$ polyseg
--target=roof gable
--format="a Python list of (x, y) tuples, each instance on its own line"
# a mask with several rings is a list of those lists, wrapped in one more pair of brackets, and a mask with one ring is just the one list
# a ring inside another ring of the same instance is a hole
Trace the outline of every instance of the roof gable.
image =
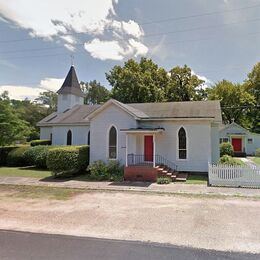
[(236, 128), (242, 130), (242, 132), (246, 133), (250, 133), (250, 131), (236, 123), (237, 122), (233, 122), (223, 127), (220, 131), (220, 132), (225, 131), (229, 130), (227, 129), (233, 129), (231, 128), (235, 129)]
[(87, 119), (91, 120), (93, 118), (108, 107), (113, 104), (114, 105), (118, 107), (127, 113), (132, 116), (136, 119), (139, 119), (141, 115), (142, 116), (148, 116), (142, 112), (136, 109), (120, 102), (114, 99), (110, 99), (89, 115), (88, 114)]

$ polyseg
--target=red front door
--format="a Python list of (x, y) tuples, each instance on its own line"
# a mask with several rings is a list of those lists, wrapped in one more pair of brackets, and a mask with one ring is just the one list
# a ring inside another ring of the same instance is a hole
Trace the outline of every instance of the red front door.
[(240, 138), (232, 138), (232, 143), (234, 151), (235, 152), (241, 152), (242, 150), (242, 139)]
[(147, 161), (153, 161), (153, 136), (151, 135), (149, 136), (144, 136), (144, 160)]

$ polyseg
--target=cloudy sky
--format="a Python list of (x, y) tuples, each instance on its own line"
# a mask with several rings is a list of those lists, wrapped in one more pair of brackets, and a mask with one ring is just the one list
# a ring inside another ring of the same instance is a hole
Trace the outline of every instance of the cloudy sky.
[(74, 63), (80, 80), (85, 81), (96, 79), (110, 89), (104, 75), (115, 65), (122, 65), (128, 58), (140, 59), (141, 55), (151, 58), (157, 63), (168, 70), (177, 65), (188, 64), (196, 74), (205, 79), (208, 85), (212, 84), (224, 78), (237, 82), (242, 82), (254, 64), (260, 60), (260, 0), (140, 0), (43, 0), (0, 0), (0, 92), (7, 89), (11, 97), (19, 99), (34, 98), (43, 90), (57, 90), (60, 86), (69, 69), (71, 62), (71, 55), (74, 55)]

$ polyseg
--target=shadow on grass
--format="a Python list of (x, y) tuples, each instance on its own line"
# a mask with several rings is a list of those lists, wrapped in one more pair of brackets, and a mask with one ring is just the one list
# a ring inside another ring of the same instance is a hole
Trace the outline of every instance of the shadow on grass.
[[(37, 168), (34, 166), (25, 166), (17, 168), (20, 170), (31, 170), (41, 172), (49, 172), (49, 170), (47, 169)], [(15, 168), (17, 167), (12, 167)], [(11, 166), (10, 168), (12, 168)]]

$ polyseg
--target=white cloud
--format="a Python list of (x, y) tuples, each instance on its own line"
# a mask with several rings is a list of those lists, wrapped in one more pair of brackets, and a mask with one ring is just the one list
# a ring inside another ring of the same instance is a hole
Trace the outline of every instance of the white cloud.
[(38, 97), (40, 93), (46, 91), (50, 90), (56, 92), (61, 86), (64, 80), (65, 79), (50, 78), (46, 78), (42, 80), (41, 80), (39, 85), (37, 87), (33, 87), (16, 85), (4, 85), (0, 86), (0, 93), (7, 90), (11, 99), (22, 100), (26, 99), (33, 100)]
[[(89, 52), (92, 57), (104, 60), (107, 59), (120, 60), (131, 51), (135, 56), (142, 55), (148, 51), (147, 47), (139, 39), (145, 34), (138, 23), (132, 20), (126, 21), (121, 21), (117, 19), (114, 7), (118, 2), (118, 0), (100, 0), (96, 1), (90, 0), (43, 0), (8, 0), (0, 0), (0, 15), (17, 26), (28, 30), (30, 37), (42, 37), (48, 40), (54, 40), (58, 42), (62, 41), (64, 45), (69, 51), (76, 51), (76, 43), (80, 42), (77, 33), (84, 34), (91, 37), (90, 41), (85, 43), (85, 49)], [(92, 46), (97, 42), (99, 46)], [(100, 41), (94, 39), (98, 37)], [(105, 48), (104, 51), (101, 46)], [(100, 39), (105, 38), (105, 40)]]
[(4, 91), (8, 91), (9, 95), (9, 96), (11, 99), (22, 100), (27, 99), (32, 100), (39, 96), (40, 93), (44, 91), (43, 89), (39, 88), (34, 88), (25, 86), (21, 86), (3, 85), (5, 86), (0, 86), (0, 93), (2, 93)]
[(132, 20), (127, 21), (129, 22), (113, 20), (110, 24), (107, 24), (108, 29), (111, 28), (115, 30), (114, 33), (117, 35), (124, 36), (122, 35), (126, 34), (132, 37), (139, 38), (144, 35), (144, 33), (142, 29), (139, 25), (139, 24)]
[(60, 88), (63, 83), (64, 79), (56, 78), (46, 78), (42, 80), (41, 79), (39, 87), (42, 89), (47, 90), (53, 91), (55, 92)]
[(192, 75), (196, 75), (199, 79), (204, 81), (205, 82), (202, 88), (205, 89), (209, 87), (210, 87), (210, 86), (212, 83), (212, 81), (206, 77), (198, 74), (196, 74), (192, 69), (191, 73)]
[(114, 60), (122, 60), (124, 57), (125, 50), (120, 46), (119, 42), (114, 40), (112, 41), (102, 41), (98, 39), (95, 39), (91, 41), (86, 43), (85, 42), (84, 48), (90, 53), (93, 58), (95, 58), (103, 60), (109, 59)]
[(111, 60), (123, 60), (125, 56), (126, 57), (144, 55), (148, 52), (148, 48), (145, 45), (138, 41), (134, 39), (130, 39), (129, 41), (124, 41), (120, 42), (115, 40), (111, 41), (103, 41), (99, 39), (95, 39), (91, 41), (86, 43), (85, 43), (84, 47), (90, 54), (93, 58), (104, 60), (110, 59)]
[(133, 52), (134, 56), (136, 57), (140, 55), (146, 55), (148, 51), (148, 50), (147, 46), (146, 46), (140, 42), (133, 39), (130, 39), (129, 42), (130, 46), (131, 45)]
[(19, 26), (23, 28), (28, 29), (36, 36), (51, 37), (61, 32), (72, 30), (81, 33), (101, 33), (104, 28), (103, 22), (107, 20), (108, 15), (115, 13), (113, 5), (114, 4), (114, 0), (101, 0), (97, 1), (87, 0), (73, 0), (75, 1), (67, 0), (43, 0), (18, 0), (12, 1), (0, 0), (0, 9), (3, 16), (15, 22)]

